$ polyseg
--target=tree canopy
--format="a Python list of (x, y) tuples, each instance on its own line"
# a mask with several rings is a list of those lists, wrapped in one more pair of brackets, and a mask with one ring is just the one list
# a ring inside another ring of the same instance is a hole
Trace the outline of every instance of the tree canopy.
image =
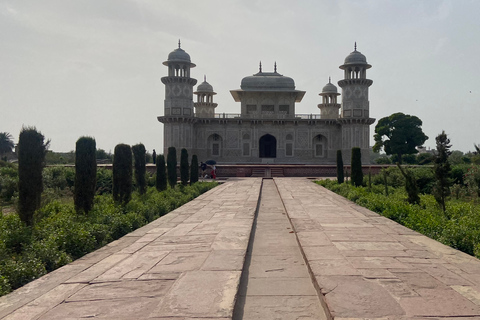
[(375, 144), (373, 147), (373, 152), (378, 152), (383, 148), (386, 154), (390, 155), (394, 154), (398, 156), (400, 162), (403, 154), (412, 154), (417, 153), (416, 147), (421, 146), (429, 138), (423, 132), (421, 128), (422, 122), (418, 117), (401, 113), (395, 113), (387, 117), (380, 119), (375, 128), (375, 136), (374, 134)]
[(14, 145), (13, 138), (11, 134), (7, 132), (0, 132), (0, 156), (12, 152)]

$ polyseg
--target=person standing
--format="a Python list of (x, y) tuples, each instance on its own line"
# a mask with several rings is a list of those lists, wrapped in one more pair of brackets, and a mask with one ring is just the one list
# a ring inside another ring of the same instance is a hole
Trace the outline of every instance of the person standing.
[(156, 153), (155, 149), (153, 149), (152, 156), (153, 160), (153, 164), (156, 164)]

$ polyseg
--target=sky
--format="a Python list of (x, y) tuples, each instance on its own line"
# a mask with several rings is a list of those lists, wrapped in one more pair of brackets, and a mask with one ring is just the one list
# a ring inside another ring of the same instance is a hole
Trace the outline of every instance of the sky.
[[(83, 135), (96, 138), (97, 147), (111, 152), (118, 143), (136, 144), (143, 143), (148, 151), (163, 149), (163, 125), (157, 119), (163, 112), (165, 88), (160, 78), (167, 75), (167, 68), (162, 64), (181, 39), (181, 45), (197, 66), (191, 70), (191, 76), (200, 84), (205, 76), (216, 92), (217, 113), (240, 113), (240, 104), (233, 100), (229, 90), (239, 89), (242, 78), (257, 73), (260, 60), (265, 72), (272, 72), (275, 61), (278, 72), (295, 80), (296, 89), (306, 91), (303, 101), (296, 104), (296, 114), (318, 114), (319, 94), (330, 76), (335, 84), (344, 77), (339, 67), (357, 42), (357, 48), (372, 66), (366, 77), (374, 81), (369, 92), (371, 117), (379, 119), (397, 112), (418, 116), (423, 122), (423, 130), (429, 138), (424, 146), (435, 149), (435, 137), (444, 130), (451, 140), (452, 150), (473, 151), (480, 138), (480, 0), (201, 0), (0, 0), (0, 132), (10, 132), (16, 144), (22, 126), (35, 126), (50, 142), (50, 149), (57, 152), (67, 152), (75, 149), (75, 141)], [(373, 141), (375, 123), (371, 128), (371, 146)]]

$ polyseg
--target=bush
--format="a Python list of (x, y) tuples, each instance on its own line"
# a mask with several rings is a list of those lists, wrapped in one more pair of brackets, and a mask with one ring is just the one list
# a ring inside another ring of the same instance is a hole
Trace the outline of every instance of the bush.
[(354, 186), (361, 186), (363, 183), (363, 175), (361, 157), (361, 149), (356, 147), (352, 148), (351, 165), (351, 181)]
[(134, 156), (134, 162), (135, 170), (134, 172), (137, 189), (140, 194), (145, 194), (146, 190), (146, 150), (144, 144), (137, 144), (132, 147), (132, 151)]
[(198, 181), (199, 173), (199, 166), (198, 159), (196, 155), (193, 155), (192, 157), (190, 169), (190, 186)]
[(107, 169), (102, 168), (97, 170), (96, 181), (96, 194), (99, 195), (106, 194), (110, 194), (112, 193), (113, 185), (113, 171), (108, 169)]
[(166, 190), (167, 186), (167, 180), (165, 164), (165, 160), (164, 155), (158, 155), (156, 161), (156, 188), (159, 192), (160, 191)]
[(168, 148), (167, 161), (167, 171), (168, 183), (172, 189), (173, 188), (175, 187), (177, 183), (177, 173), (176, 169), (177, 163), (176, 151), (175, 147), (170, 147)]
[(188, 184), (189, 176), (189, 170), (188, 157), (188, 153), (186, 149), (184, 148), (181, 149), (180, 168), (180, 176), (182, 185), (184, 185), (184, 186)]
[(125, 205), (129, 202), (131, 198), (132, 188), (132, 154), (130, 146), (125, 144), (118, 144), (115, 148), (114, 154), (113, 171), (113, 197), (116, 203), (120, 203)]
[(28, 225), (32, 225), (34, 212), (40, 207), (41, 201), (41, 194), (43, 190), (42, 172), (44, 165), (45, 157), (49, 142), (44, 143), (44, 136), (34, 128), (24, 127), (20, 133), (18, 145), (18, 162), (19, 182), (18, 186), (19, 190), (19, 201), (18, 212), (22, 221)]
[(336, 160), (337, 178), (338, 183), (343, 183), (344, 181), (344, 170), (343, 159), (341, 150), (337, 150)]
[(96, 140), (90, 137), (81, 137), (76, 141), (75, 162), (75, 185), (74, 202), (77, 212), (89, 213), (93, 206), (93, 201), (96, 191), (96, 175), (97, 171), (96, 156)]

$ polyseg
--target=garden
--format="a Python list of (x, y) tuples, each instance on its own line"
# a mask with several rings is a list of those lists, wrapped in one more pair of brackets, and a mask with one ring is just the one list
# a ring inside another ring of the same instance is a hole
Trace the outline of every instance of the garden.
[[(177, 184), (175, 148), (170, 149), (166, 164), (163, 154), (157, 157), (157, 172), (152, 175), (145, 172), (145, 149), (142, 144), (131, 147), (127, 145), (117, 145), (114, 157), (113, 170), (97, 169), (95, 155), (95, 139), (82, 137), (77, 142), (75, 158), (76, 167), (52, 166), (44, 168), (44, 157), (29, 157), (22, 159), (22, 145), (27, 139), (21, 135), (19, 145), (19, 165), (0, 161), (0, 271), (0, 295), (6, 294), (45, 274), (73, 261), (105, 245), (162, 216), (184, 204), (217, 185), (217, 182), (198, 182), (198, 163), (196, 156), (192, 156), (192, 166), (188, 164), (188, 155), (186, 150), (182, 150), (180, 169), (180, 183)], [(35, 163), (28, 162), (28, 181), (22, 183), (22, 165), (27, 161), (38, 161), (40, 173), (39, 180), (32, 180), (36, 175), (33, 171)], [(45, 155), (47, 146), (43, 141), (43, 137), (33, 129), (29, 132), (39, 143), (41, 154)], [(27, 193), (28, 197), (22, 200), (22, 194)], [(32, 195), (34, 191), (40, 191), (38, 196)], [(28, 150), (36, 149), (29, 144)]]

